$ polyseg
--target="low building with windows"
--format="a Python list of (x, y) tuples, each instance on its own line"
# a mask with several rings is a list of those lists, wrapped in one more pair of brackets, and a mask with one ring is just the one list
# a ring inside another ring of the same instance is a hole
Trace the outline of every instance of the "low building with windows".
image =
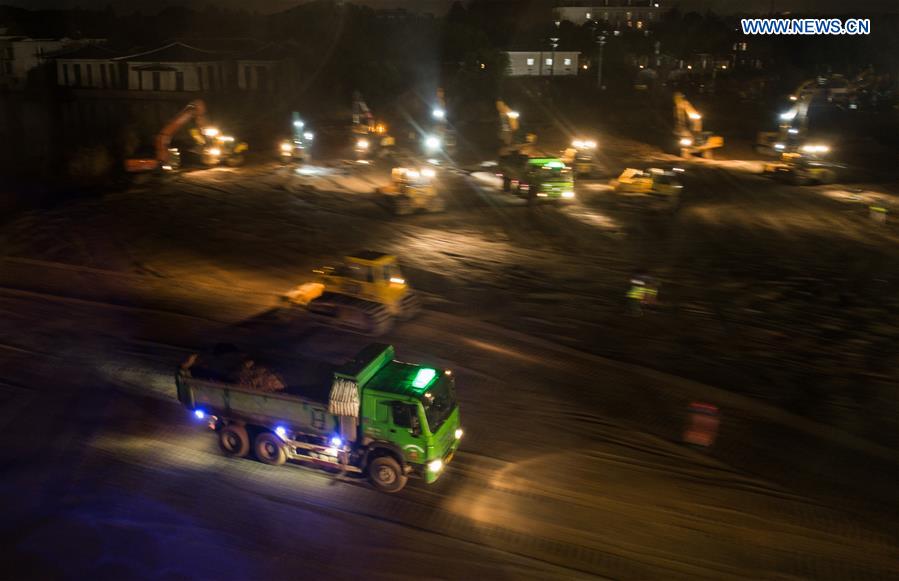
[(510, 76), (545, 76), (549, 77), (556, 76), (574, 76), (578, 74), (580, 53), (576, 51), (550, 51), (507, 51), (509, 65), (507, 73)]
[(236, 68), (236, 83), (239, 90), (246, 91), (275, 92), (285, 83), (291, 82), (292, 78), (291, 71), (295, 68), (289, 65), (293, 62), (289, 45), (281, 44), (269, 44), (258, 49), (244, 54), (235, 60)]
[(126, 88), (133, 91), (165, 91), (190, 92), (222, 90), (231, 86), (230, 70), (228, 60), (222, 53), (204, 50), (179, 42), (174, 42), (156, 49), (118, 57), (116, 61), (125, 63), (128, 81)]
[(0, 87), (16, 89), (20, 89), (25, 86), (29, 75), (32, 71), (40, 66), (48, 63), (52, 64), (52, 59), (55, 53), (66, 48), (86, 45), (90, 46), (104, 41), (97, 39), (74, 40), (69, 38), (53, 39), (42, 39), (23, 36), (0, 35)]
[(127, 88), (127, 69), (117, 59), (118, 53), (98, 45), (87, 45), (70, 50), (64, 50), (56, 53), (53, 57), (56, 63), (56, 77), (58, 85), (70, 88), (83, 88), (106, 89)]

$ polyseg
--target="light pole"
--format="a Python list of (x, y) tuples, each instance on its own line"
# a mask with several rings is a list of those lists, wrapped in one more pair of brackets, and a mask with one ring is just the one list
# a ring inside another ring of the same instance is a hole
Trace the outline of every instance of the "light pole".
[(597, 87), (601, 90), (603, 90), (602, 79), (603, 52), (603, 48), (606, 41), (605, 32), (601, 32), (597, 39), (598, 49), (597, 76)]
[(552, 47), (551, 66), (551, 76), (554, 76), (555, 67), (556, 63), (556, 51), (558, 44), (559, 38), (555, 37), (550, 38)]

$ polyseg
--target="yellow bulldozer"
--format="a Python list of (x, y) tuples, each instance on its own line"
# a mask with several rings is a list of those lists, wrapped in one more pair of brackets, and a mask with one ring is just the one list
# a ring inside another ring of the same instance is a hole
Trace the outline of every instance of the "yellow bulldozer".
[(285, 295), (285, 299), (292, 304), (304, 307), (318, 322), (367, 335), (378, 336), (389, 331), (397, 319), (406, 320), (415, 316), (421, 308), (420, 300), (416, 292), (407, 284), (395, 256), (375, 251), (361, 251), (345, 257), (343, 263), (337, 266), (326, 266), (313, 271), (317, 276), (317, 280), (300, 285)]
[(445, 210), (445, 203), (442, 197), (438, 194), (435, 184), (437, 170), (432, 167), (413, 168), (403, 167), (392, 168), (391, 177), (391, 184), (383, 188), (378, 188), (377, 192), (382, 195), (395, 215), (408, 215), (418, 211), (433, 212), (441, 212)]

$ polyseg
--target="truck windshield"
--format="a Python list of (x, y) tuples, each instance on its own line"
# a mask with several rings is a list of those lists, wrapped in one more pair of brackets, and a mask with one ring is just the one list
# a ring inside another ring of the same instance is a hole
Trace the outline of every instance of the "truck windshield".
[(422, 402), (429, 428), (432, 434), (437, 432), (449, 416), (456, 406), (454, 386), (453, 380), (449, 377), (443, 376), (426, 392), (422, 398)]

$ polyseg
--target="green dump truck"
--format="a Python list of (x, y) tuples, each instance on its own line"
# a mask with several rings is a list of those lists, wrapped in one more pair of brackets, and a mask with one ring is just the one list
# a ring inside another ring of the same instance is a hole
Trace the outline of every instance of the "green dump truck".
[[(371, 344), (348, 363), (319, 374), (318, 381), (293, 380), (290, 371), (282, 374), (284, 389), (264, 391), (244, 383), (237, 383), (194, 358), (180, 367), (176, 375), (178, 400), (218, 434), (221, 449), (229, 456), (244, 457), (253, 453), (258, 460), (271, 465), (280, 465), (290, 460), (367, 476), (375, 488), (385, 492), (397, 492), (405, 486), (409, 477), (418, 477), (429, 483), (435, 482), (452, 459), (462, 436), (453, 376), (450, 371), (396, 361), (394, 347), (382, 344)], [(304, 363), (297, 366), (308, 372), (309, 367)]]
[(559, 157), (534, 157), (516, 153), (500, 159), (499, 167), (503, 181), (503, 190), (525, 198), (532, 202), (555, 201), (573, 202), (575, 198), (575, 188), (573, 172)]

